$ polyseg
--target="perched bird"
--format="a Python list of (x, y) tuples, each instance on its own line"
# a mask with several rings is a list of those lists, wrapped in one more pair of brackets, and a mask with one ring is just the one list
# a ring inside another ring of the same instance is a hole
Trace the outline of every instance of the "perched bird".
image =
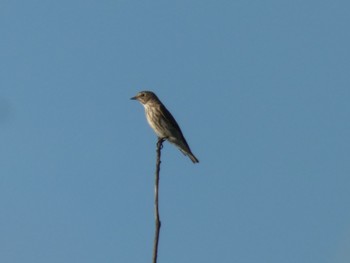
[(183, 154), (187, 155), (191, 159), (193, 163), (198, 163), (199, 161), (192, 153), (188, 144), (185, 139), (179, 126), (174, 118), (154, 93), (150, 91), (140, 91), (136, 96), (131, 98), (133, 100), (137, 100), (144, 106), (145, 110), (146, 117), (149, 124), (156, 134), (158, 138), (167, 140), (171, 143), (178, 147)]

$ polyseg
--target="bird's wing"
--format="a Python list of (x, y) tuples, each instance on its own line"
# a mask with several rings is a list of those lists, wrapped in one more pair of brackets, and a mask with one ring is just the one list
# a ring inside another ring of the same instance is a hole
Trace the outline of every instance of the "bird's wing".
[(160, 104), (160, 112), (162, 116), (168, 123), (172, 123), (174, 125), (174, 129), (175, 128), (181, 132), (181, 136), (182, 134), (181, 130), (180, 128), (174, 117), (172, 115), (163, 104)]
[(174, 125), (174, 127), (178, 132), (181, 137), (187, 148), (188, 149), (190, 149), (188, 144), (185, 138), (184, 137), (182, 132), (178, 124), (175, 119), (172, 115), (166, 108), (163, 104), (160, 104), (160, 110), (161, 114), (166, 120)]

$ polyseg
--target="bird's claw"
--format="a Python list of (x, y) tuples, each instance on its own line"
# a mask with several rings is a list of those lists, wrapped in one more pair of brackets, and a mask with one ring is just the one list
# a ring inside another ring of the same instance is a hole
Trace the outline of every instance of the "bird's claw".
[(167, 138), (162, 138), (158, 137), (158, 139), (157, 143), (158, 147), (160, 147), (161, 150), (163, 147), (163, 143), (166, 139)]

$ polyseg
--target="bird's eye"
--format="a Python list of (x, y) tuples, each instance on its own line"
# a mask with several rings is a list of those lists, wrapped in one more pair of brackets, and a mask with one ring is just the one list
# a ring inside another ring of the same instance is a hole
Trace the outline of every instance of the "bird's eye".
[(141, 96), (142, 97), (146, 94), (142, 93)]

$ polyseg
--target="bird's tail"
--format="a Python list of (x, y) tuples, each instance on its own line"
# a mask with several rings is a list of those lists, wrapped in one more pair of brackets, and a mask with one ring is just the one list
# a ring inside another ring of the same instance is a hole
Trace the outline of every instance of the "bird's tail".
[(185, 155), (189, 157), (193, 163), (199, 163), (199, 161), (194, 155), (188, 147), (186, 150), (185, 150), (179, 147), (180, 151)]
[(194, 155), (191, 151), (185, 139), (184, 138), (181, 140), (173, 140), (172, 138), (168, 138), (168, 141), (178, 147), (178, 148), (183, 154), (188, 156), (194, 164), (195, 163), (199, 163), (199, 161)]
[(187, 154), (193, 163), (199, 163), (199, 160), (191, 153), (189, 153)]

